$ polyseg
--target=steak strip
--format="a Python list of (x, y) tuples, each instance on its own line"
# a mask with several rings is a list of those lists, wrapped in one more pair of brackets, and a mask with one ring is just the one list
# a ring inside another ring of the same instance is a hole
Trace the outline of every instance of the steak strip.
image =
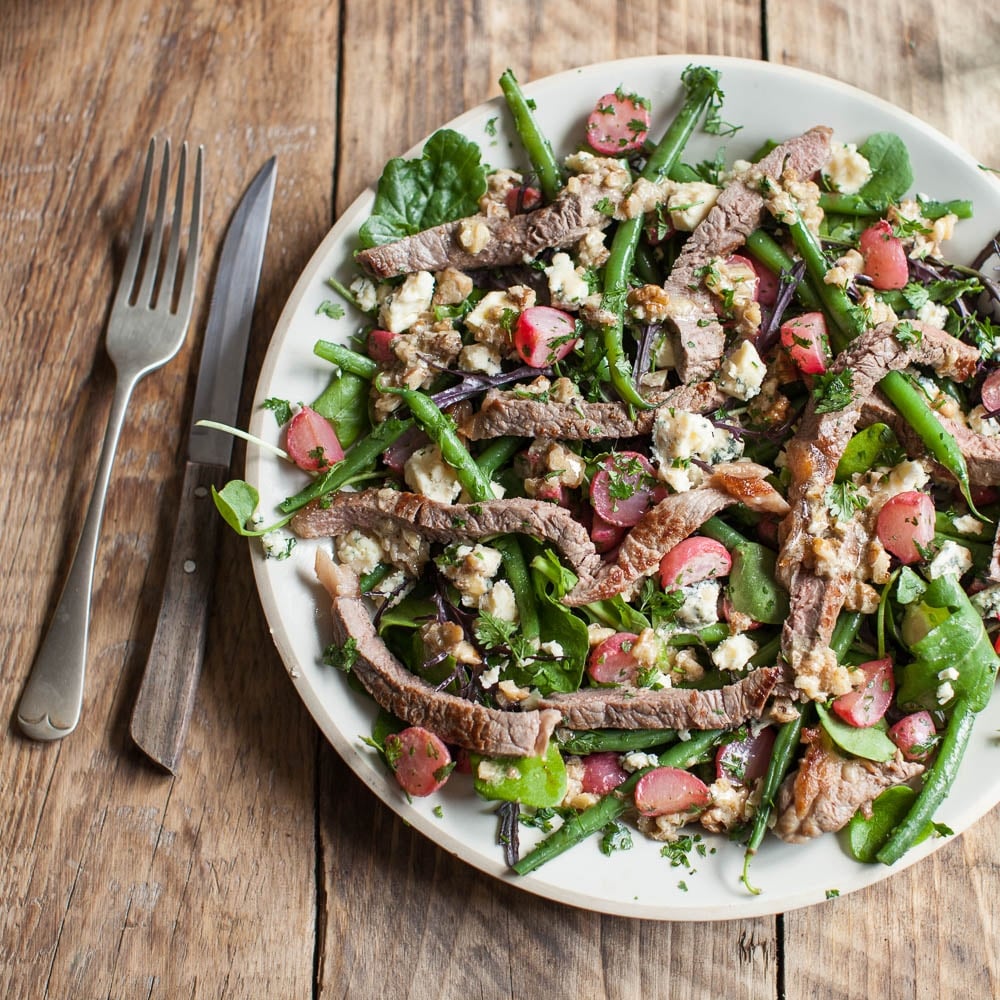
[[(632, 437), (651, 433), (657, 413), (656, 409), (637, 411), (622, 402), (589, 402), (581, 398), (570, 402), (558, 402), (528, 398), (510, 391), (491, 389), (485, 393), (480, 409), (461, 424), (460, 431), (471, 440), (482, 440), (507, 435), (546, 437), (568, 440), (583, 440)], [(726, 398), (713, 382), (700, 382), (671, 389), (657, 401), (657, 407), (667, 406), (684, 411), (701, 414), (713, 412), (725, 403)]]
[(575, 692), (551, 695), (537, 702), (539, 709), (560, 711), (563, 725), (571, 729), (618, 728), (622, 729), (671, 728), (682, 730), (701, 730), (730, 728), (760, 717), (767, 701), (781, 675), (781, 669), (776, 666), (756, 669), (744, 678), (720, 689), (700, 690), (673, 688), (658, 690), (628, 687), (583, 689)]
[(393, 656), (376, 631), (369, 613), (358, 591), (358, 581), (354, 572), (335, 564), (325, 550), (319, 549), (316, 555), (316, 573), (331, 597), (334, 640), (343, 649), (350, 639), (357, 645), (352, 672), (381, 707), (410, 725), (426, 727), (446, 742), (483, 754), (503, 756), (536, 756), (544, 753), (551, 735), (561, 717), (557, 710), (513, 712), (490, 708), (438, 690), (411, 672)]
[[(670, 320), (675, 330), (673, 341), (677, 372), (683, 383), (709, 378), (717, 369), (725, 347), (725, 334), (715, 310), (716, 300), (704, 286), (703, 271), (713, 258), (726, 256), (741, 247), (749, 234), (759, 227), (765, 212), (765, 201), (756, 186), (738, 177), (724, 189), (713, 207), (684, 244), (665, 285), (673, 304), (683, 303), (684, 308), (672, 313)], [(818, 126), (778, 146), (751, 169), (752, 178), (766, 176), (777, 182), (786, 168), (804, 180), (823, 167), (829, 158), (831, 129)]]
[[(564, 188), (552, 203), (536, 210), (507, 217), (478, 215), (442, 224), (402, 239), (363, 250), (356, 255), (358, 263), (376, 278), (384, 279), (423, 270), (437, 271), (449, 266), (464, 271), (521, 264), (536, 257), (547, 248), (562, 248), (572, 245), (593, 228), (606, 228), (613, 219), (604, 209), (619, 203), (623, 193), (620, 189), (602, 186), (585, 175), (579, 175), (577, 184)], [(465, 249), (459, 241), (460, 235), (470, 227), (489, 231), (485, 246), (476, 252)]]
[[(851, 400), (843, 409), (817, 414), (815, 398), (811, 399), (787, 451), (787, 465), (792, 477), (789, 492), (790, 512), (781, 525), (777, 577), (791, 594), (791, 609), (782, 631), (782, 651), (794, 674), (801, 675), (805, 666), (815, 675), (834, 668), (829, 641), (868, 536), (863, 521), (835, 522), (824, 497), (834, 479), (837, 465), (861, 417), (862, 409), (885, 374), (920, 362), (961, 381), (971, 376), (978, 353), (936, 327), (914, 321), (910, 324), (921, 336), (904, 344), (895, 336), (896, 322), (887, 322), (867, 331), (839, 355), (831, 370), (835, 373), (851, 370)], [(819, 539), (832, 539), (841, 551), (838, 563), (846, 569), (835, 575), (822, 575), (816, 571), (816, 548)]]
[(842, 755), (832, 746), (819, 729), (804, 730), (803, 736), (808, 748), (798, 769), (787, 777), (780, 788), (777, 801), (777, 819), (773, 832), (782, 840), (791, 843), (802, 843), (823, 833), (841, 830), (859, 809), (866, 807), (886, 788), (900, 784), (922, 773), (924, 765), (903, 761), (899, 755), (889, 762), (876, 762), (860, 758), (849, 758)]
[(783, 499), (765, 482), (768, 469), (749, 462), (719, 464), (704, 487), (666, 497), (635, 526), (620, 546), (616, 562), (603, 562), (583, 525), (568, 510), (550, 502), (521, 498), (501, 499), (470, 504), (445, 504), (420, 495), (386, 488), (335, 494), (327, 504), (315, 500), (292, 518), (291, 527), (301, 538), (333, 537), (357, 528), (384, 531), (387, 525), (412, 531), (433, 542), (475, 541), (498, 535), (520, 533), (543, 539), (557, 548), (579, 579), (576, 585), (563, 601), (571, 607), (617, 595), (657, 567), (666, 552), (720, 510), (740, 501), (758, 509), (786, 510)]

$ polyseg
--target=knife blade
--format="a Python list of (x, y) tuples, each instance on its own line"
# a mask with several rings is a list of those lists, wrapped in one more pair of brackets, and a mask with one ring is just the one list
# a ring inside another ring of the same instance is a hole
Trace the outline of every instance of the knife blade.
[(207, 419), (232, 426), (237, 418), (246, 354), (275, 185), (276, 161), (272, 156), (251, 181), (233, 215), (223, 243), (207, 319), (193, 405), (181, 494), (175, 523), (159, 615), (130, 724), (131, 738), (148, 757), (175, 774), (192, 710), (203, 659), (220, 521), (211, 497), (212, 488), (221, 489), (228, 475), (233, 443), (230, 435), (196, 424)]

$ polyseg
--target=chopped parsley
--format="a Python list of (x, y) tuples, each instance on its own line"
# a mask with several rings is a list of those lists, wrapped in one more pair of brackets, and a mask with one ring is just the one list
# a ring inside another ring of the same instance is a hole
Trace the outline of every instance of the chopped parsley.
[(850, 368), (840, 372), (828, 372), (816, 375), (813, 390), (813, 396), (816, 401), (815, 412), (819, 414), (841, 411), (853, 401), (853, 376)]
[(261, 406), (265, 409), (270, 410), (274, 415), (279, 426), (282, 426), (291, 420), (292, 416), (292, 408), (291, 403), (287, 400), (274, 397), (269, 397), (262, 402)]
[(844, 522), (852, 520), (854, 514), (868, 506), (869, 499), (859, 492), (857, 487), (850, 481), (844, 482), (830, 484), (824, 493), (824, 501), (828, 509), (836, 520)]
[(336, 668), (346, 673), (350, 672), (357, 660), (358, 650), (356, 638), (350, 637), (345, 642), (342, 647), (332, 643), (326, 647), (323, 654), (322, 661), (324, 665)]
[(345, 314), (345, 310), (340, 304), (324, 299), (316, 309), (316, 315), (323, 315), (335, 320), (343, 318)]

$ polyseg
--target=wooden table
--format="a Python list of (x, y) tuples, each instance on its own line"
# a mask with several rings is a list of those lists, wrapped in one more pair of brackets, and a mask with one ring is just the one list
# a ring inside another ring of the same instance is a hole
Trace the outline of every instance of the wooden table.
[[(129, 742), (128, 722), (156, 615), (210, 278), (226, 222), (244, 183), (268, 156), (277, 153), (280, 171), (246, 378), (254, 383), (276, 319), (295, 278), (338, 213), (378, 174), (382, 164), (453, 115), (498, 93), (497, 77), (509, 64), (524, 81), (579, 64), (641, 54), (685, 52), (764, 58), (825, 73), (896, 102), (952, 136), (982, 163), (1000, 167), (1000, 13), (992, 0), (723, 0), (702, 4), (581, 0), (427, 3), (374, 0), (264, 3), (8, 0), (0, 13), (0, 327), (2, 644), (0, 696), (8, 725), (0, 757), (0, 994), (7, 997), (543, 997), (800, 998), (997, 996), (1000, 992), (998, 811), (928, 859), (875, 888), (784, 916), (710, 924), (658, 923), (598, 915), (548, 903), (467, 868), (406, 827), (368, 792), (326, 744), (300, 702), (271, 643), (254, 588), (244, 542), (227, 533), (218, 568), (205, 669), (179, 774), (170, 778), (147, 763)], [(115, 468), (99, 554), (83, 721), (71, 738), (44, 746), (19, 737), (14, 709), (60, 587), (88, 497), (111, 395), (112, 371), (101, 344), (146, 144), (152, 133), (205, 144), (208, 166), (205, 254), (192, 334), (177, 359), (138, 387)]]

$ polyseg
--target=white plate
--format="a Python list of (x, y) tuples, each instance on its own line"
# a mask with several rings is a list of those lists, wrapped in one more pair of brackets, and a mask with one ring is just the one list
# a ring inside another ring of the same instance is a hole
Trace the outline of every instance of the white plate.
[[(831, 890), (843, 894), (875, 882), (929, 854), (944, 841), (935, 838), (910, 852), (894, 869), (852, 862), (834, 835), (803, 846), (788, 846), (769, 838), (754, 863), (752, 877), (762, 894), (752, 897), (739, 882), (742, 848), (722, 838), (704, 837), (715, 854), (690, 856), (694, 874), (660, 856), (660, 846), (635, 834), (635, 849), (605, 858), (593, 837), (524, 879), (507, 873), (496, 839), (495, 805), (478, 801), (467, 778), (455, 776), (437, 796), (409, 803), (361, 737), (370, 733), (373, 703), (351, 691), (343, 675), (319, 662), (329, 634), (326, 599), (313, 574), (314, 543), (299, 543), (288, 561), (264, 560), (257, 544), (252, 545), (256, 581), (277, 648), (302, 699), (328, 739), (358, 776), (399, 816), (443, 848), (490, 875), (547, 898), (608, 913), (663, 920), (713, 920), (768, 914), (822, 901)], [(567, 72), (524, 86), (537, 105), (538, 120), (558, 151), (569, 152), (581, 139), (586, 115), (600, 96), (620, 86), (653, 100), (653, 135), (661, 134), (680, 105), (680, 74), (691, 62), (719, 68), (726, 99), (722, 117), (744, 127), (736, 136), (725, 140), (728, 159), (749, 155), (767, 139), (782, 140), (817, 124), (832, 125), (839, 140), (860, 142), (877, 130), (895, 131), (910, 148), (916, 179), (915, 190), (939, 199), (971, 198), (976, 218), (959, 224), (957, 237), (947, 247), (952, 259), (968, 262), (1000, 226), (1000, 187), (943, 135), (886, 102), (835, 81), (783, 66), (721, 57), (657, 56), (601, 64)], [(333, 297), (325, 281), (331, 274), (348, 283), (355, 273), (350, 264), (359, 226), (369, 214), (374, 195), (369, 189), (346, 211), (313, 256), (279, 319), (258, 385), (251, 431), (277, 444), (278, 430), (272, 415), (258, 407), (267, 396), (310, 401), (325, 387), (331, 369), (311, 354), (316, 339), (347, 338), (359, 325), (356, 315), (336, 322), (315, 312), (322, 301)], [(1000, 800), (1000, 768), (995, 766), (994, 734), (1000, 727), (1000, 700), (996, 698), (977, 723), (961, 775), (937, 818), (960, 833)], [(456, 118), (450, 125), (480, 144), (485, 163), (525, 168), (525, 160), (500, 98)], [(303, 487), (302, 476), (259, 447), (249, 446), (246, 476), (261, 492), (261, 510), (266, 517), (276, 503)], [(683, 156), (690, 163), (713, 156), (720, 140), (697, 133)]]

